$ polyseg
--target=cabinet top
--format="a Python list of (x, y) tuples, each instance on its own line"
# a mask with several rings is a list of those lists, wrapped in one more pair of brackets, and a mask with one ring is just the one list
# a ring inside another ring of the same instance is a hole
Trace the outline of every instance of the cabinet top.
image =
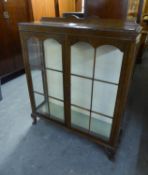
[(30, 31), (53, 32), (57, 32), (70, 34), (73, 31), (80, 32), (79, 34), (82, 32), (80, 31), (91, 32), (97, 32), (93, 34), (108, 34), (113, 36), (130, 37), (127, 39), (132, 38), (136, 38), (137, 36), (141, 31), (142, 27), (135, 22), (133, 21), (126, 21), (105, 19), (105, 20), (97, 18), (92, 18), (78, 19), (73, 17), (67, 18), (49, 18), (45, 17), (40, 20), (42, 21), (37, 21), (29, 23), (19, 23), (19, 27), (20, 31)]

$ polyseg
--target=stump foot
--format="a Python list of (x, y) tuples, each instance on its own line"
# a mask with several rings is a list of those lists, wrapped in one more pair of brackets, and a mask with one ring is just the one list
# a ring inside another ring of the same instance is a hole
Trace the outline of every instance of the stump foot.
[(37, 116), (35, 114), (31, 114), (31, 116), (33, 120), (32, 124), (35, 125), (37, 122)]

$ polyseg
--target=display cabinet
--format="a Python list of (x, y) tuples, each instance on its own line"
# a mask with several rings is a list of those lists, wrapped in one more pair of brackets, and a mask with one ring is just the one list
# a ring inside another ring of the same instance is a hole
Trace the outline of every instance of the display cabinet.
[(123, 21), (112, 20), (85, 19), (45, 18), (41, 21), (32, 23), (23, 23), (19, 24), (20, 35), (21, 37), (24, 61), (32, 109), (32, 118), (36, 124), (36, 117), (44, 118), (62, 125), (77, 133), (87, 137), (93, 140), (106, 148), (111, 153), (115, 153), (122, 124), (122, 116), (123, 114), (133, 70), (135, 59), (136, 44), (138, 40), (141, 29), (136, 23)]

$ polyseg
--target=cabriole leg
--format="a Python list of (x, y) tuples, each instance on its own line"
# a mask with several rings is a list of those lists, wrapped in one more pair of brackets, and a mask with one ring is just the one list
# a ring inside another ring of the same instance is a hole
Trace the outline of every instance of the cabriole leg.
[(105, 151), (109, 159), (109, 160), (114, 161), (115, 159), (115, 155), (116, 151), (108, 148), (105, 148)]
[(31, 114), (31, 116), (33, 120), (32, 124), (35, 125), (37, 122), (37, 116), (35, 114)]

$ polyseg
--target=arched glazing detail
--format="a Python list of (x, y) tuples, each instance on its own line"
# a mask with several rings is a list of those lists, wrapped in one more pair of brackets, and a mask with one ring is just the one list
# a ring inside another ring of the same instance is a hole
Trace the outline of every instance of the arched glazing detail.
[(83, 42), (79, 42), (71, 46), (71, 73), (74, 74), (88, 77), (92, 77), (93, 76), (93, 72), (94, 56), (95, 51), (94, 49), (89, 43)]
[(98, 47), (96, 50), (96, 56), (95, 73), (95, 77), (93, 78), (97, 79), (114, 83), (118, 84), (119, 82), (120, 75), (121, 69), (123, 58), (123, 52), (122, 52), (117, 48), (113, 46), (109, 45), (103, 45), (105, 46)]
[(45, 64), (46, 68), (49, 68), (57, 70), (62, 71), (63, 67), (62, 69), (62, 46), (59, 42), (54, 39), (46, 39), (44, 42), (44, 50)]

